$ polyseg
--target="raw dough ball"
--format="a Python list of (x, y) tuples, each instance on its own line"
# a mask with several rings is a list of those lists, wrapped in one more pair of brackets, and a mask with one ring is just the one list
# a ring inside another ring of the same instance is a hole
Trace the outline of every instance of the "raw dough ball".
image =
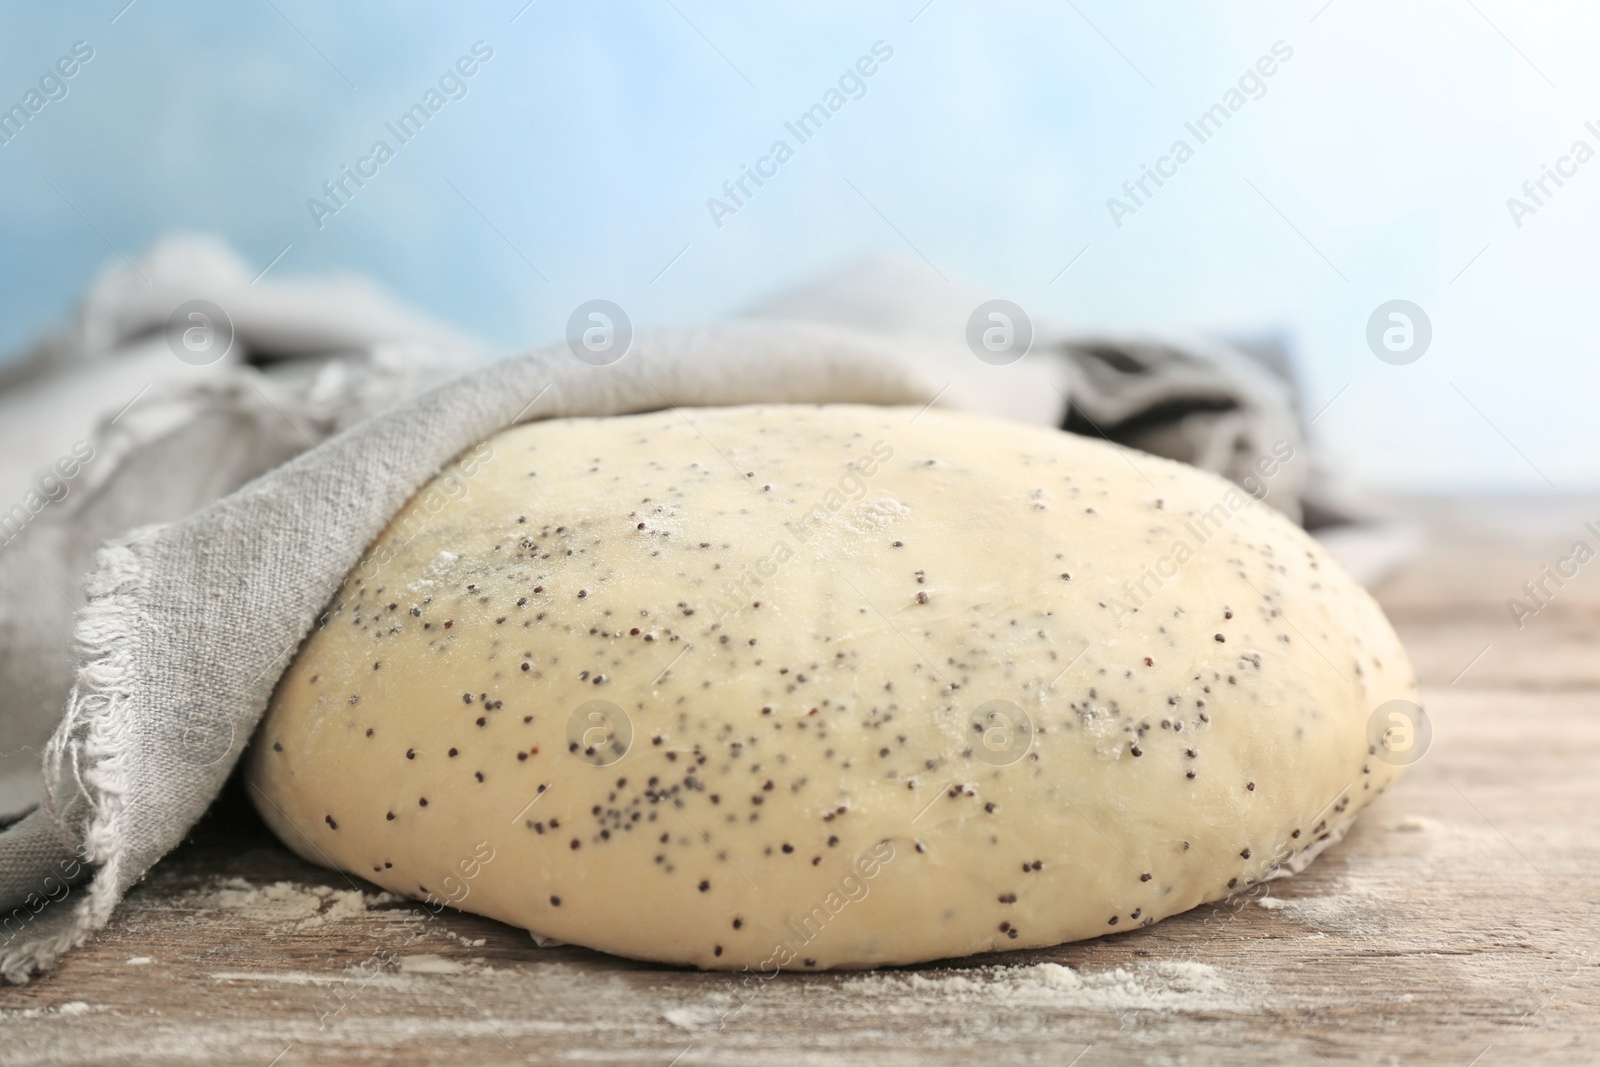
[(1192, 468), (1065, 433), (928, 409), (771, 406), (538, 422), (499, 433), (422, 491), (379, 539), (282, 679), (249, 761), (249, 780), (263, 817), (293, 850), (399, 893), (437, 898), (546, 936), (644, 960), (733, 969), (862, 967), (1054, 944), (1144, 926), (1256, 882), (1344, 825), (1400, 772), (1371, 754), (1367, 719), (1386, 700), (1416, 696), (1410, 665), (1382, 611), (1298, 528), (1228, 483)]

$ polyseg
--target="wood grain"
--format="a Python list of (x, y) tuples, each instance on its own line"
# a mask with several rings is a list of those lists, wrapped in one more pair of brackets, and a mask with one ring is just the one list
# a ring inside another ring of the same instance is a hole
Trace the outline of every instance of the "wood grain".
[[(800, 975), (750, 981), (632, 963), (575, 948), (536, 948), (525, 933), (473, 916), (396, 901), (318, 922), (304, 911), (227, 907), (226, 878), (257, 887), (288, 881), (291, 905), (317, 886), (332, 894), (373, 888), (296, 860), (263, 830), (234, 784), (193, 836), (134, 891), (107, 931), (46, 979), (0, 990), (0, 1061), (10, 1064), (532, 1063), (921, 1065), (1170, 1063), (1589, 1064), (1600, 1062), (1600, 932), (1595, 922), (1600, 873), (1594, 818), (1600, 811), (1600, 580), (1581, 572), (1519, 631), (1503, 603), (1600, 516), (1600, 501), (1443, 500), (1410, 505), (1430, 533), (1429, 548), (1379, 592), (1413, 654), (1435, 730), (1431, 748), (1399, 786), (1368, 811), (1348, 837), (1299, 877), (1271, 883), (1267, 899), (1240, 898), (1125, 934), (1041, 951), (955, 961), (884, 976)], [(1172, 960), (1207, 964), (1220, 991), (1147, 998)], [(1094, 993), (1022, 984), (997, 967), (1065, 963)]]

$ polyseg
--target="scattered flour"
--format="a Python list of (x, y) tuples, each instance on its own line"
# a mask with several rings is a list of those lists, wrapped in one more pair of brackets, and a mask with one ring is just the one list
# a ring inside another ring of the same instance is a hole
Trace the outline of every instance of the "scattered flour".
[(1409, 815), (1404, 817), (1390, 827), (1393, 831), (1404, 832), (1436, 832), (1440, 827), (1432, 820), (1419, 816)]
[(1191, 961), (1170, 961), (1091, 973), (1052, 963), (958, 971), (871, 974), (846, 979), (842, 988), (848, 994), (871, 997), (899, 995), (908, 992), (936, 997), (945, 1002), (967, 1006), (1075, 1008), (1103, 1010), (1145, 1010), (1159, 1012), (1240, 1011), (1250, 1008), (1213, 966)]
[(37, 1007), (14, 1010), (0, 1010), (0, 1019), (8, 1020), (15, 1019), (37, 1019), (55, 1017), (72, 1017), (84, 1015), (92, 1011), (103, 1011), (107, 1009), (92, 1007), (83, 1001), (70, 1001), (54, 1007)]
[(137, 966), (149, 965), (155, 961), (150, 957), (138, 956), (128, 958), (126, 965)]
[(900, 519), (912, 513), (910, 508), (894, 498), (883, 496), (872, 502), (858, 504), (844, 515), (844, 525), (853, 532), (863, 534), (871, 533), (891, 526)]
[(468, 969), (464, 964), (430, 953), (401, 956), (397, 961), (399, 971), (403, 973), (428, 974), (462, 974)]
[(1317, 930), (1364, 938), (1383, 937), (1404, 921), (1392, 892), (1381, 882), (1345, 877), (1338, 885), (1313, 895), (1291, 898), (1264, 898), (1258, 902), (1259, 906), (1278, 909), (1280, 913)]
[(330, 985), (347, 981), (347, 975), (335, 972), (317, 974), (301, 971), (277, 972), (255, 971), (220, 971), (208, 973), (208, 977), (217, 982), (276, 983), (294, 985)]
[[(267, 984), (342, 989), (348, 993), (359, 990), (381, 990), (393, 993), (429, 993), (434, 980), (429, 975), (459, 973), (447, 970), (365, 970), (354, 966), (325, 972), (297, 971), (216, 971), (207, 974), (211, 981), (225, 983), (244, 983), (249, 986), (261, 987)], [(498, 973), (492, 969), (456, 964), (461, 974), (492, 977)], [(450, 961), (440, 959), (441, 963), (450, 965)]]
[(308, 886), (282, 881), (269, 885), (255, 885), (243, 879), (233, 878), (222, 882), (207, 895), (201, 906), (231, 911), (247, 919), (272, 925), (275, 932), (309, 930), (358, 917), (371, 907), (395, 901), (400, 898), (388, 893), (366, 894), (356, 890), (339, 890), (324, 886)]
[(697, 1030), (721, 1020), (726, 1012), (706, 1006), (692, 1006), (665, 1010), (660, 1013), (664, 1020), (673, 1025), (686, 1030)]

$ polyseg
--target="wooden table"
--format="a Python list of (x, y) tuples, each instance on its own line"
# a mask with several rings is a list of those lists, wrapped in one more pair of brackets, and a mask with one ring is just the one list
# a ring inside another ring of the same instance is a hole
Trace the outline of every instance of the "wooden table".
[[(258, 823), (234, 785), (188, 842), (132, 893), (107, 931), (45, 979), (0, 990), (0, 1061), (10, 1064), (124, 1063), (289, 1064), (363, 1062), (491, 1064), (933, 1064), (1284, 1063), (1599, 1064), (1600, 830), (1600, 579), (1593, 561), (1519, 631), (1504, 602), (1600, 521), (1600, 500), (1442, 500), (1407, 505), (1429, 529), (1428, 549), (1379, 591), (1416, 661), (1435, 732), (1431, 748), (1400, 785), (1367, 811), (1348, 838), (1299, 877), (1272, 883), (1269, 897), (1241, 899), (1102, 940), (869, 976), (796, 975), (742, 985), (731, 977), (641, 965), (574, 948), (536, 948), (525, 933), (469, 915), (356, 897), (350, 880), (293, 859)], [(281, 882), (276, 899), (256, 900), (249, 889)]]

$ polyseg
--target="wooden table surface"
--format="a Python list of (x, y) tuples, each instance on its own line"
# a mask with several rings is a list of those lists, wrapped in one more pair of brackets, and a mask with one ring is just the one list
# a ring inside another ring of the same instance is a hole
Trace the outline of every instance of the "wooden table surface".
[(1102, 940), (869, 975), (788, 975), (764, 981), (648, 966), (569, 947), (537, 948), (523, 932), (473, 916), (377, 898), (374, 888), (296, 860), (263, 829), (234, 786), (188, 842), (132, 893), (107, 930), (48, 977), (0, 991), (0, 1062), (8, 1064), (133, 1063), (278, 1064), (386, 1062), (488, 1064), (940, 1064), (1281, 1063), (1600, 1064), (1599, 859), (1596, 818), (1600, 812), (1600, 582), (1587, 566), (1518, 630), (1505, 603), (1600, 520), (1600, 500), (1473, 500), (1409, 504), (1428, 531), (1427, 549), (1378, 591), (1414, 658), (1435, 732), (1430, 748), (1405, 779), (1365, 813), (1349, 836), (1300, 876), (1271, 883), (1269, 896), (1241, 898)]

